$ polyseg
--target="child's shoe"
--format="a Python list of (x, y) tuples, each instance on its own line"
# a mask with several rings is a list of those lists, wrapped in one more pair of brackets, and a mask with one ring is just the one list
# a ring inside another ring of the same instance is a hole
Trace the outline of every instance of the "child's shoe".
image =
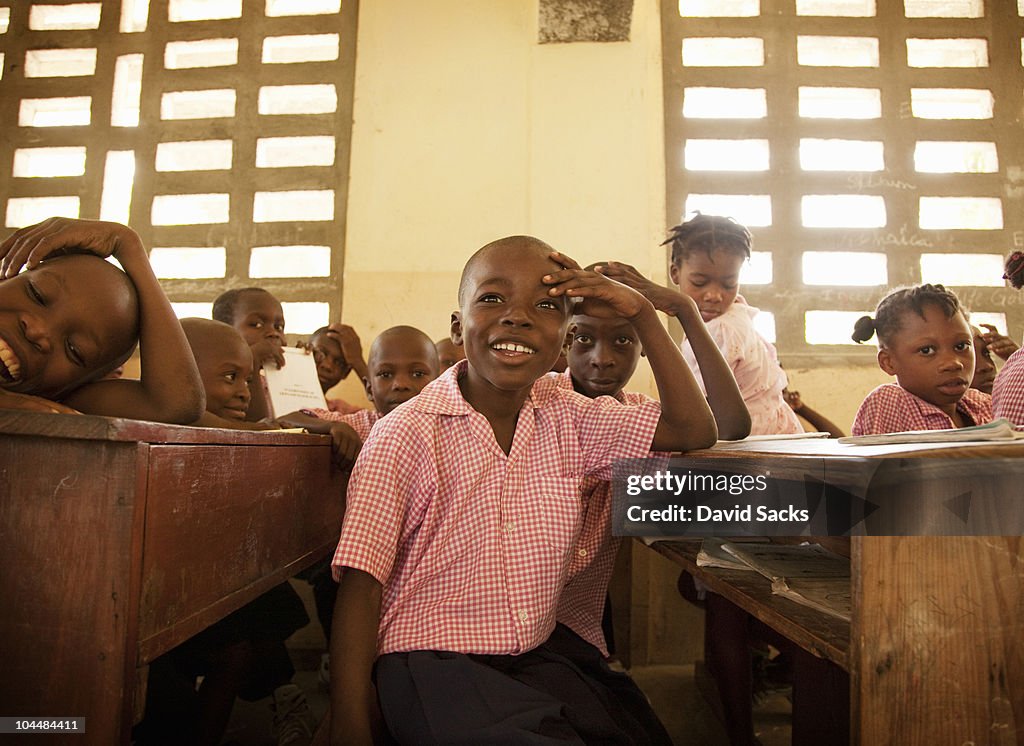
[(274, 712), (273, 727), (278, 746), (310, 746), (317, 725), (304, 693), (296, 684), (288, 684), (276, 688), (273, 693), (273, 701), (271, 707)]

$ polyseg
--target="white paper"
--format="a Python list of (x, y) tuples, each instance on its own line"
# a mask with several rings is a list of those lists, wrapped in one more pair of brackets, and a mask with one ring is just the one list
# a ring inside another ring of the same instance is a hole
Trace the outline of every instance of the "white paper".
[(285, 366), (279, 370), (273, 363), (265, 364), (264, 370), (271, 407), (276, 418), (302, 409), (327, 408), (327, 404), (318, 379), (316, 365), (313, 355), (297, 348), (284, 348)]

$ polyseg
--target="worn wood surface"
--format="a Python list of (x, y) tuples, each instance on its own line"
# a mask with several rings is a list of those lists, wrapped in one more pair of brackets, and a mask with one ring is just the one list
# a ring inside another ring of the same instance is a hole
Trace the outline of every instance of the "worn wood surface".
[(696, 557), (701, 545), (700, 538), (674, 541), (659, 541), (649, 547), (672, 561), (707, 585), (709, 589), (732, 602), (815, 656), (822, 657), (835, 663), (845, 670), (849, 669), (850, 624), (836, 617), (831, 616), (772, 593), (770, 581), (758, 573), (696, 566)]
[[(5, 606), (0, 618), (0, 712), (6, 715), (87, 717), (87, 733), (74, 742), (102, 746), (127, 742), (135, 714), (138, 667), (327, 554), (340, 527), (344, 479), (329, 467), (329, 438), (312, 435), (208, 430), (85, 416), (5, 413), (0, 414), (0, 594)], [(61, 743), (61, 737), (35, 736), (32, 743)]]

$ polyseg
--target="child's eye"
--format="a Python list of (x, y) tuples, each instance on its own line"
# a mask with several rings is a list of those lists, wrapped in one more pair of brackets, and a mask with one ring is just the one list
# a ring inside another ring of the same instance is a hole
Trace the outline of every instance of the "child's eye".
[(34, 301), (40, 305), (45, 305), (45, 300), (32, 281), (29, 281), (27, 284), (28, 291), (30, 296)]
[(69, 358), (76, 365), (83, 367), (85, 366), (85, 361), (79, 350), (69, 341), (66, 344), (66, 351)]
[(578, 343), (582, 345), (589, 345), (593, 343), (593, 340), (590, 335), (583, 334), (579, 334), (574, 337), (574, 342)]
[(414, 371), (412, 374), (414, 378), (420, 378), (425, 377), (426, 373), (422, 371)]
[(375, 375), (379, 378), (389, 378), (393, 375), (390, 372), (386, 371), (380, 371)]
[(283, 333), (285, 327), (284, 323), (279, 323), (281, 324), (275, 324), (274, 328), (278, 331)]
[(502, 298), (499, 295), (490, 293), (482, 295), (479, 299), (479, 302), (486, 303), (499, 303), (503, 302)]
[(931, 345), (927, 345), (922, 347), (918, 350), (921, 354), (928, 355), (934, 352), (935, 347)]
[(971, 343), (967, 342), (960, 342), (955, 345), (954, 349), (957, 351), (965, 351), (971, 348)]
[(702, 287), (706, 285), (706, 281), (700, 280), (692, 280), (691, 279), (690, 284), (695, 287)]
[(259, 321), (255, 321), (250, 323), (250, 326), (254, 328), (261, 328), (263, 325), (263, 323)]
[(542, 308), (554, 310), (558, 310), (559, 307), (558, 304), (551, 300), (547, 299), (540, 301), (537, 305)]
[(623, 336), (615, 340), (616, 344), (626, 346), (633, 344), (633, 339)]

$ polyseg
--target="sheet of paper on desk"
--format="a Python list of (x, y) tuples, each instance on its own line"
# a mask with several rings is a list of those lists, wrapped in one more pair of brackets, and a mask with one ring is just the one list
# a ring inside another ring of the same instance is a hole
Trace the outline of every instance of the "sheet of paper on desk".
[(731, 443), (761, 441), (788, 440), (814, 438), (827, 438), (831, 435), (827, 432), (813, 431), (793, 434), (779, 434), (751, 435), (739, 440), (719, 440), (718, 443)]
[(303, 350), (295, 348), (284, 348), (285, 366), (279, 369), (272, 364), (267, 365), (264, 369), (271, 406), (276, 418), (304, 408), (326, 408), (327, 404), (318, 379), (315, 361), (312, 355)]
[(829, 551), (817, 544), (785, 545), (766, 543), (725, 543), (723, 549), (749, 565), (771, 581), (772, 592), (823, 612), (849, 621), (851, 617), (851, 579), (849, 559)]
[(1010, 442), (1024, 438), (1024, 431), (1016, 430), (1011, 422), (1005, 418), (1000, 418), (986, 424), (954, 429), (904, 432), (856, 436), (846, 436), (838, 439), (840, 443), (855, 445), (877, 445), (907, 443), (969, 442), (982, 442), (1005, 441)]

